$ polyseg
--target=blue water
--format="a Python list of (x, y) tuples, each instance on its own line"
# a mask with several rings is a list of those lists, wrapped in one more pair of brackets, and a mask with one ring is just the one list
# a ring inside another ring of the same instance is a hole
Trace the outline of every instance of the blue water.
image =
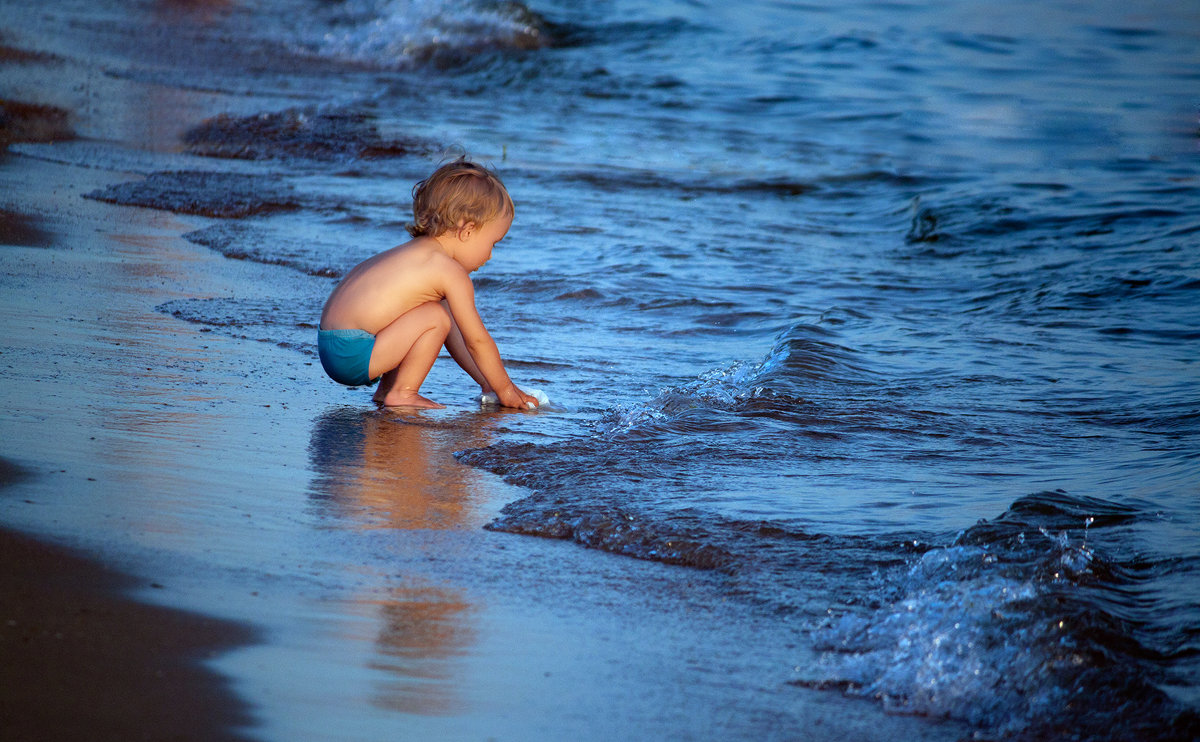
[[(94, 198), (215, 217), (188, 238), (230, 257), (291, 268), (276, 297), (176, 299), (160, 309), (188, 321), (310, 355), (319, 306), (339, 275), (364, 257), (402, 241), (410, 186), (443, 158), (464, 151), (498, 169), (518, 205), (512, 232), (475, 279), (481, 311), (519, 385), (548, 390), (556, 408), (458, 457), (526, 488), (488, 528), (577, 541), (590, 548), (729, 574), (729, 595), (798, 630), (822, 661), (795, 669), (795, 685), (865, 696), (898, 713), (960, 719), (991, 739), (1194, 739), (1200, 729), (1200, 380), (1195, 363), (1200, 330), (1200, 7), (1180, 2), (742, 2), (477, 3), (415, 0), (257, 1), (226, 9), (194, 32), (199, 44), (235, 43), (187, 79), (196, 89), (275, 91), (291, 105), (200, 122), (179, 145), (189, 161), (92, 194)], [(466, 400), (475, 391), (442, 360), (426, 393)], [(149, 65), (129, 75), (178, 75)]]

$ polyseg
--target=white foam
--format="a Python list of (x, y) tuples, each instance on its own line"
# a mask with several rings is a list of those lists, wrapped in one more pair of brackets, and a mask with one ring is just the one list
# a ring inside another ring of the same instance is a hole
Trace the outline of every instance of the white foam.
[(1053, 663), (1059, 635), (1048, 621), (1037, 621), (1024, 606), (1041, 593), (1035, 580), (1008, 575), (985, 549), (972, 546), (930, 550), (917, 561), (903, 582), (903, 595), (869, 615), (846, 615), (814, 633), (814, 646), (824, 654), (818, 664), (827, 673), (823, 680), (849, 681), (861, 695), (877, 698), (896, 712), (955, 718), (1008, 733), (1016, 732), (1039, 719), (1050, 718), (1067, 692), (1048, 680), (1045, 668)]
[(520, 4), (489, 7), (459, 0), (350, 0), (338, 6), (343, 16), (339, 23), (322, 36), (318, 52), (327, 56), (387, 66), (401, 63), (437, 49), (469, 49), (483, 47), (527, 47), (539, 45), (538, 30)]

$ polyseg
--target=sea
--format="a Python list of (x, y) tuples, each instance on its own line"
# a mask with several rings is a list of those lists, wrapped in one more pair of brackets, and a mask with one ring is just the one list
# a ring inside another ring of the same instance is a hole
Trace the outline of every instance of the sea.
[[(1200, 19), (1195, 2), (892, 0), (711, 2), (707, 0), (247, 0), (158, 4), (187, 44), (144, 38), (145, 58), (112, 74), (242, 98), (240, 108), (195, 122), (172, 153), (121, 156), (145, 176), (97, 188), (87, 198), (204, 218), (185, 238), (228, 259), (271, 266), (283, 276), (270, 294), (177, 297), (157, 310), (213, 334), (274, 345), (311, 362), (321, 304), (339, 277), (362, 259), (405, 240), (413, 185), (440, 163), (464, 154), (497, 170), (517, 204), (513, 229), (474, 279), (480, 311), (518, 385), (545, 390), (552, 404), (453, 456), (520, 492), (482, 527), (522, 538), (570, 540), (580, 548), (721, 576), (722, 597), (793, 633), (817, 661), (797, 664), (788, 647), (755, 647), (790, 672), (791, 686), (863, 699), (895, 715), (955, 720), (983, 739), (1187, 740), (1200, 738)], [(423, 393), (465, 407), (475, 389), (444, 357)], [(335, 453), (348, 411), (338, 406), (305, 443), (316, 462)], [(350, 409), (370, 409), (369, 392), (340, 391)], [(88, 24), (87, 4), (66, 2), (77, 21)]]

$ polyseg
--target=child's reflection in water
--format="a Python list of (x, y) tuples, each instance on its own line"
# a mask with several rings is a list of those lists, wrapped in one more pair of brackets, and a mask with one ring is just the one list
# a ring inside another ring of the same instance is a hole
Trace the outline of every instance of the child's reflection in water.
[[(420, 413), (346, 407), (331, 408), (315, 422), (308, 452), (314, 475), (310, 493), (330, 519), (354, 529), (445, 530), (480, 528), (487, 519), (475, 508), (480, 473), (455, 461), (454, 451), (488, 445), (487, 419), (474, 414), (460, 426), (452, 420), (434, 421)], [(436, 714), (456, 713), (461, 702), (456, 696), (456, 657), (466, 654), (475, 640), (472, 616), (474, 609), (457, 586), (420, 584), (421, 579), (400, 574), (381, 600), (377, 592), (362, 602), (377, 606), (380, 627), (371, 668), (388, 672), (373, 701), (379, 706), (407, 713)]]

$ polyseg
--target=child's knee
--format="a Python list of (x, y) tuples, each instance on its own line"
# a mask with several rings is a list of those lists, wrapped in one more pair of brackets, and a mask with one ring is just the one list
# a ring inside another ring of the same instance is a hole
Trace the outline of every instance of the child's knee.
[(452, 318), (448, 309), (441, 302), (430, 302), (436, 310), (439, 331), (448, 334), (453, 325)]
[(430, 330), (444, 337), (448, 335), (452, 326), (452, 320), (449, 311), (439, 302), (428, 302), (421, 307), (422, 311), (428, 315), (428, 320), (430, 323)]

